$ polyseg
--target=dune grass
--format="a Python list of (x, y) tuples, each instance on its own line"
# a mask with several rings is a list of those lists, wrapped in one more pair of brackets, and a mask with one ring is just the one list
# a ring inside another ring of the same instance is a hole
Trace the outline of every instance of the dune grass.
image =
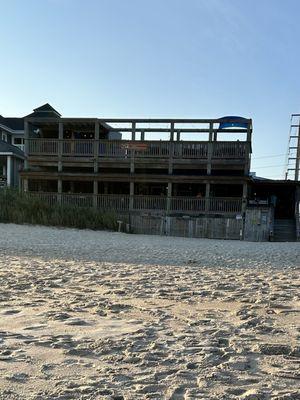
[(24, 193), (19, 192), (14, 189), (0, 189), (0, 222), (5, 223), (28, 224), (33, 224), (51, 226), (69, 227), (83, 229), (98, 229), (117, 230), (117, 216), (112, 212), (102, 212), (93, 208), (86, 208), (70, 205), (49, 205), (44, 201)]

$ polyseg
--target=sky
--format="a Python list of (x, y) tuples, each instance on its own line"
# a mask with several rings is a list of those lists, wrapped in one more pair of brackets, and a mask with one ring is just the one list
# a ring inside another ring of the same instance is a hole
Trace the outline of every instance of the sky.
[(0, 0), (1, 13), (0, 36), (1, 59), (0, 70), (0, 114), (4, 116), (24, 116), (47, 101), (64, 116), (73, 117), (126, 118), (217, 118), (227, 115), (236, 115), (253, 119), (253, 150), (251, 168), (257, 175), (275, 179), (283, 178), (291, 113), (300, 113), (300, 24), (300, 0), (25, 0)]

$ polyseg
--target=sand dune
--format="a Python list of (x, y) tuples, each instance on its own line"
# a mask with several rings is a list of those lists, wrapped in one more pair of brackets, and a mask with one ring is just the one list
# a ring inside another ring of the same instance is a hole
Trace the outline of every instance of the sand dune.
[(125, 399), (249, 399), (300, 399), (300, 307), (300, 243), (254, 243), (148, 236), (0, 224), (0, 399)]

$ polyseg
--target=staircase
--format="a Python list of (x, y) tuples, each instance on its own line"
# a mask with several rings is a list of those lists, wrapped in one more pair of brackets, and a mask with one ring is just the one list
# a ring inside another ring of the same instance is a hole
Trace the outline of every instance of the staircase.
[(296, 225), (294, 219), (275, 219), (274, 222), (274, 236), (273, 240), (276, 242), (285, 242), (296, 241)]

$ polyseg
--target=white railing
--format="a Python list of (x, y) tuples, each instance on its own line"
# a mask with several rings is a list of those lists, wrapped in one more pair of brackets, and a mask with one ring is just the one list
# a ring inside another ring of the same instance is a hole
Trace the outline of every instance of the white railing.
[(186, 212), (184, 211), (198, 212), (205, 211), (205, 198), (199, 198), (179, 197), (172, 197), (171, 200), (171, 211)]
[(242, 199), (240, 198), (220, 198), (214, 197), (216, 198), (210, 198), (209, 201), (209, 210), (210, 212), (221, 213), (236, 213), (241, 212), (242, 208)]
[(28, 195), (46, 202), (50, 205), (58, 205), (84, 207), (96, 207), (99, 209), (121, 211), (145, 211), (154, 210), (175, 213), (187, 212), (192, 214), (206, 212), (204, 213), (228, 214), (241, 213), (242, 209), (242, 198), (208, 198), (186, 197), (172, 197), (168, 198), (165, 196), (140, 196), (142, 195), (130, 196), (125, 194), (116, 195), (108, 194), (110, 195), (76, 194), (64, 193), (28, 192)]
[(28, 139), (28, 152), (29, 156), (39, 155), (73, 157), (126, 158), (170, 158), (168, 157), (187, 159), (207, 159), (209, 156), (208, 148), (210, 143), (212, 149), (211, 158), (244, 158), (247, 154), (247, 147), (250, 143), (237, 141), (231, 142), (206, 142), (176, 141), (172, 142), (168, 141), (137, 141), (115, 140), (90, 140), (80, 139), (76, 140), (70, 139)]
[(134, 196), (133, 199), (133, 209), (136, 210), (166, 210), (167, 204), (167, 197), (165, 196), (144, 196), (140, 195), (138, 196)]
[(97, 208), (106, 210), (127, 211), (129, 208), (129, 202), (130, 196), (128, 195), (96, 195), (96, 200)]

